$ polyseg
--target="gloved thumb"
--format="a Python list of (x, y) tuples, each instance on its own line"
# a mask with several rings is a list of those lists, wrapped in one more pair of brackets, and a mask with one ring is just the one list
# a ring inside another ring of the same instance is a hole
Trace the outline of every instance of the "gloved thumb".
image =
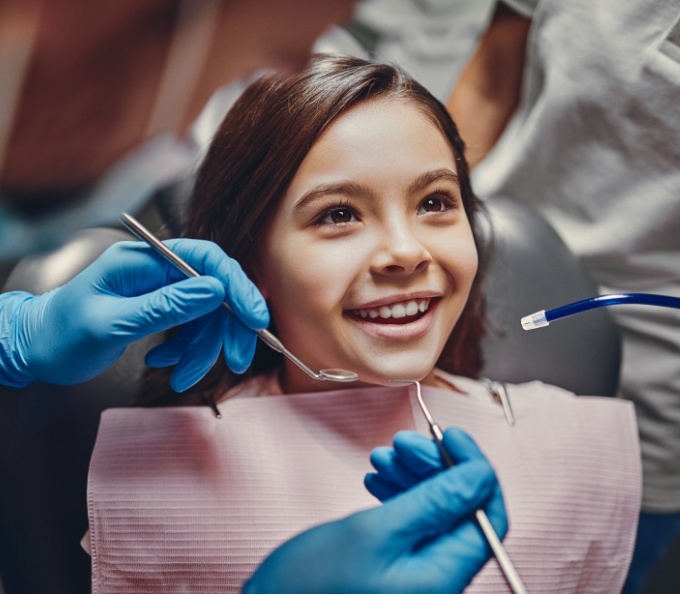
[(196, 319), (220, 307), (225, 297), (225, 288), (216, 278), (208, 276), (203, 276), (185, 279), (140, 296), (117, 300), (117, 318), (131, 336), (141, 337), (158, 332), (161, 332)]
[(491, 496), (496, 485), (495, 475), (489, 463), (485, 460), (476, 460), (463, 463), (439, 473), (391, 499), (382, 506), (384, 513), (383, 523), (388, 528), (391, 524), (395, 531), (404, 538), (417, 542), (426, 535), (446, 532), (483, 506)]

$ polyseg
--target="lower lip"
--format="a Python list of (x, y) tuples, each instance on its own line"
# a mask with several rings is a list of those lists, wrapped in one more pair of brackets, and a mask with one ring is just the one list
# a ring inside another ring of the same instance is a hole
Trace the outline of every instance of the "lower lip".
[(437, 309), (439, 300), (432, 300), (426, 313), (420, 318), (410, 323), (402, 324), (372, 323), (369, 319), (358, 318), (352, 315), (345, 316), (348, 320), (355, 324), (364, 332), (374, 338), (384, 340), (399, 342), (406, 342), (420, 338), (426, 334), (432, 328), (434, 321), (434, 315)]

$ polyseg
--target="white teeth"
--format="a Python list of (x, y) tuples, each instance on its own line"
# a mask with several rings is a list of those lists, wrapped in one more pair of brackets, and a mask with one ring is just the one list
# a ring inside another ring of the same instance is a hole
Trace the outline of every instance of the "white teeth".
[(397, 304), (399, 305), (395, 305), (392, 309), (392, 317), (395, 318), (402, 318), (406, 316), (406, 307), (401, 304)]
[(398, 319), (415, 315), (419, 312), (424, 313), (429, 309), (430, 299), (419, 299), (397, 304), (390, 306), (382, 306), (379, 308), (363, 309), (353, 310), (353, 314), (365, 319), (369, 318), (374, 319), (378, 317), (385, 319), (393, 318)]

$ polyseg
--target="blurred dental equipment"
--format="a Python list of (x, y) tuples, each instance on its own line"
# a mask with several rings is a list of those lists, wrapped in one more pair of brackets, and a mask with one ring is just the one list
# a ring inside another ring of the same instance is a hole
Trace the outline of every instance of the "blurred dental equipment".
[[(287, 349), (276, 336), (264, 328), (263, 330), (255, 331), (259, 338), (271, 348), (285, 356), (310, 377), (317, 380), (340, 382), (352, 382), (358, 380), (358, 375), (354, 372), (347, 370), (335, 368), (329, 369), (323, 369), (318, 372), (314, 371)], [(138, 238), (147, 243), (163, 257), (187, 275), (196, 277), (201, 276), (197, 271), (166, 246), (136, 219), (127, 213), (122, 213), (121, 222)], [(226, 302), (222, 302), (222, 306), (228, 311), (233, 314), (232, 310)]]
[(553, 321), (562, 318), (593, 309), (612, 305), (625, 304), (641, 304), (680, 309), (680, 298), (656, 294), (634, 293), (623, 293), (621, 294), (612, 294), (599, 296), (579, 301), (549, 310), (541, 310), (521, 318), (521, 325), (524, 330), (531, 330), (547, 326)]
[[(495, 556), (513, 594), (527, 594), (527, 590), (502, 543), (494, 529), (486, 514), (481, 508), (475, 511), (475, 517)], [(443, 445), (443, 432), (432, 416), (423, 399), (420, 382), (416, 380), (390, 380), (395, 383), (415, 385), (417, 402), (428, 424), (431, 435), (436, 443), (446, 467), (453, 467), (454, 463)]]

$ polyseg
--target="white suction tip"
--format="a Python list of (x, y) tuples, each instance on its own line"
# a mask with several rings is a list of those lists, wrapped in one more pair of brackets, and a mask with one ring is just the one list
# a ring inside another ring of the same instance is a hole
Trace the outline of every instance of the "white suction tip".
[(548, 320), (546, 319), (545, 310), (541, 310), (521, 318), (521, 324), (524, 330), (530, 330), (548, 326), (549, 324)]

